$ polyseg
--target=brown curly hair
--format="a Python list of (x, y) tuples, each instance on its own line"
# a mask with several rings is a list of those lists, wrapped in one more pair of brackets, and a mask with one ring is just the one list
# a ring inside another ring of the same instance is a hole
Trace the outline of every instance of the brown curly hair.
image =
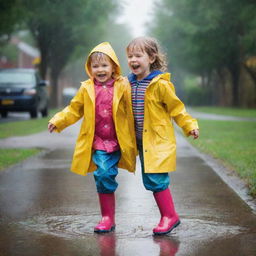
[(150, 65), (150, 71), (156, 70), (160, 70), (164, 72), (167, 70), (167, 66), (166, 55), (161, 51), (160, 46), (158, 42), (155, 38), (143, 36), (142, 37), (138, 37), (132, 40), (128, 45), (126, 49), (127, 54), (132, 51), (136, 48), (139, 48), (142, 52), (146, 52), (147, 53), (149, 57), (154, 57), (155, 61)]

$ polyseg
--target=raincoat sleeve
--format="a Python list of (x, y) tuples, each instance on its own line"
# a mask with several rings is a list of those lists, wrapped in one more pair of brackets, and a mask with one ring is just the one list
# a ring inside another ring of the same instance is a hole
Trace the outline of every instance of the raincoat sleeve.
[(50, 123), (54, 124), (57, 128), (56, 130), (57, 132), (61, 132), (62, 130), (78, 121), (84, 114), (84, 107), (83, 109), (84, 103), (84, 99), (83, 94), (84, 96), (84, 90), (83, 86), (81, 86), (77, 93), (73, 98), (68, 106), (66, 107), (61, 111), (55, 114), (53, 118), (49, 120), (49, 124)]
[(198, 125), (197, 120), (193, 118), (187, 113), (184, 105), (182, 101), (176, 95), (174, 86), (171, 82), (165, 81), (164, 82), (162, 87), (161, 85), (161, 99), (162, 97), (164, 103), (171, 118), (173, 118), (178, 126), (181, 127), (185, 135), (188, 136), (190, 131), (194, 130), (195, 129), (199, 129)]

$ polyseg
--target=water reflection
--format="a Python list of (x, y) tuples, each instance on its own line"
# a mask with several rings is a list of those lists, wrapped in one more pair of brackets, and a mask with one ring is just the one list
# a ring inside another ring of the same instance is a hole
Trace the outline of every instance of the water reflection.
[[(112, 233), (95, 234), (98, 245), (100, 256), (117, 256), (116, 249), (116, 236), (115, 232), (110, 232)], [(159, 246), (159, 256), (175, 256), (178, 251), (180, 242), (176, 240), (171, 237), (165, 236), (154, 236), (153, 238), (153, 242)]]
[(170, 237), (166, 236), (154, 236), (153, 239), (155, 243), (159, 245), (160, 249), (159, 256), (174, 256), (178, 252), (179, 246), (179, 241), (176, 240)]
[(96, 238), (97, 238), (98, 245), (100, 252), (100, 256), (116, 256), (116, 239), (115, 232), (112, 232), (108, 233), (96, 234)]

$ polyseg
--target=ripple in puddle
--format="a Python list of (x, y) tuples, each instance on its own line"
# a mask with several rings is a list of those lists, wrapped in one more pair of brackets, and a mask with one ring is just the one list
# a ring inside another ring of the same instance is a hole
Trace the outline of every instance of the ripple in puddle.
[[(99, 214), (91, 214), (89, 215), (78, 215), (56, 216), (41, 216), (26, 220), (18, 223), (22, 226), (32, 230), (66, 238), (84, 237), (93, 234), (93, 229), (99, 220)], [(199, 219), (195, 219), (181, 218), (182, 224), (172, 231), (171, 235), (179, 238), (180, 239), (184, 239), (188, 238), (194, 240), (203, 240), (213, 238), (218, 238), (224, 236), (226, 237), (236, 235), (246, 230), (244, 227), (229, 225), (221, 222)], [(144, 238), (152, 236), (152, 228), (157, 221), (153, 223), (151, 219), (149, 224), (148, 218), (138, 216), (127, 216), (126, 222), (117, 222), (117, 227), (115, 233), (118, 238)], [(127, 220), (132, 220), (129, 223)], [(117, 215), (116, 219), (119, 219)]]

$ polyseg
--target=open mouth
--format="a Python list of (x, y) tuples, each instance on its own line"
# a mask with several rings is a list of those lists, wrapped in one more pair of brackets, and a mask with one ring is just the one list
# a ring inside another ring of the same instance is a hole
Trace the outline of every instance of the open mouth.
[(133, 70), (137, 70), (140, 66), (141, 65), (136, 64), (132, 64), (131, 66)]
[(97, 77), (102, 78), (106, 77), (106, 74), (98, 74)]

